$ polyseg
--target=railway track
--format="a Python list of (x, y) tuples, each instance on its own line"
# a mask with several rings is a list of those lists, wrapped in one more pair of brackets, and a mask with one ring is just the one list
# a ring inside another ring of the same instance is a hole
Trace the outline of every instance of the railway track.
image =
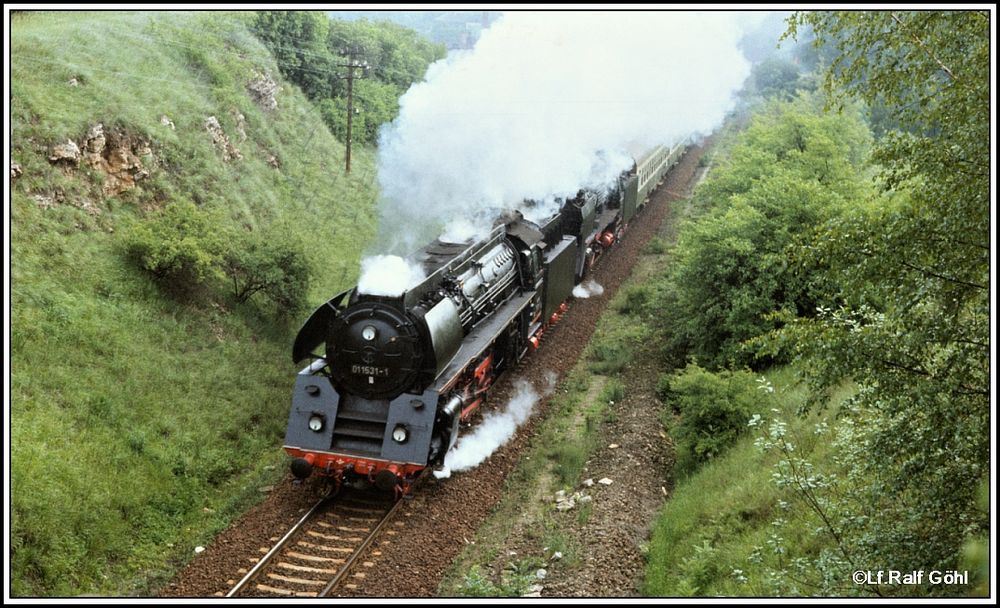
[[(231, 588), (225, 597), (328, 597), (342, 585), (350, 589), (353, 585), (350, 581), (353, 570), (359, 559), (383, 530), (389, 535), (394, 535), (397, 530), (387, 529), (402, 501), (373, 496), (371, 492), (363, 493), (344, 490), (334, 498), (320, 499), (271, 549), (261, 548), (263, 555), (236, 585)], [(363, 578), (365, 572), (355, 572), (352, 577)], [(380, 551), (376, 547), (373, 556)]]

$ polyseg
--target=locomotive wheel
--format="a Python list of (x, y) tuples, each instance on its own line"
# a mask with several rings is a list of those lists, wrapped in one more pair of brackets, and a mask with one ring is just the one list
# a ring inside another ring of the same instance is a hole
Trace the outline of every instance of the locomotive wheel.
[(341, 489), (342, 485), (339, 479), (331, 477), (326, 480), (320, 490), (320, 497), (324, 499), (328, 499), (337, 495)]

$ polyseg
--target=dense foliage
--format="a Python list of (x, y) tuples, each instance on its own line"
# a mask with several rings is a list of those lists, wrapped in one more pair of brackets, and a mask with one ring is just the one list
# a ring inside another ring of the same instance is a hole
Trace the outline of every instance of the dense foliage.
[(799, 67), (791, 61), (775, 57), (771, 57), (753, 66), (750, 79), (747, 84), (745, 92), (766, 99), (792, 100), (800, 89), (810, 90), (814, 88), (811, 82), (803, 78)]
[(675, 441), (677, 473), (682, 475), (690, 472), (698, 465), (716, 457), (732, 445), (746, 429), (751, 416), (762, 412), (766, 404), (753, 375), (745, 371), (725, 371), (712, 373), (694, 364), (688, 364), (684, 369), (661, 377), (657, 386), (660, 399), (677, 414), (676, 423), (671, 416), (666, 425)]
[(229, 225), (219, 211), (202, 209), (189, 202), (178, 202), (169, 205), (145, 220), (133, 224), (126, 235), (125, 250), (141, 267), (151, 273), (168, 293), (193, 301), (195, 294), (202, 290), (208, 296), (225, 297), (224, 286), (229, 285), (229, 293), (237, 303), (245, 302), (258, 292), (265, 295), (282, 315), (297, 312), (307, 300), (313, 269), (300, 240), (288, 229), (271, 226), (257, 231), (249, 231)]
[(331, 80), (334, 76), (334, 59), (327, 50), (327, 39), (329, 31), (329, 20), (322, 11), (258, 11), (252, 23), (253, 32), (271, 52), (283, 76), (300, 87), (313, 100), (329, 94)]
[[(990, 204), (989, 15), (980, 12), (914, 11), (797, 13), (790, 21), (792, 34), (807, 30), (814, 39), (826, 111), (809, 104), (800, 89), (797, 101), (754, 107), (751, 125), (727, 148), (695, 196), (694, 219), (683, 225), (653, 312), (663, 322), (668, 370), (692, 355), (698, 363), (718, 368), (792, 362), (790, 370), (807, 378), (810, 391), (797, 408), (819, 422), (811, 432), (801, 418), (790, 421), (791, 403), (752, 419), (761, 455), (749, 456), (744, 441), (736, 451), (743, 463), (728, 460), (691, 478), (690, 496), (721, 471), (765, 465), (782, 498), (770, 494), (780, 512), (731, 527), (724, 513), (711, 519), (746, 536), (729, 571), (718, 569), (720, 541), (694, 518), (686, 531), (662, 522), (673, 538), (702, 538), (695, 551), (670, 559), (689, 573), (678, 580), (654, 570), (651, 578), (671, 581), (660, 592), (847, 595), (967, 595), (985, 590), (982, 560), (990, 520), (976, 500), (990, 475)], [(861, 585), (852, 583), (853, 570), (971, 571), (971, 584)], [(755, 87), (772, 80), (771, 97), (788, 97), (791, 71), (757, 69)], [(764, 503), (760, 513), (770, 513), (776, 505)], [(693, 502), (679, 509), (691, 516)]]
[(282, 315), (298, 313), (306, 303), (311, 279), (315, 271), (308, 258), (301, 240), (291, 229), (284, 227), (270, 227), (264, 230), (249, 232), (235, 232), (228, 235), (232, 239), (223, 254), (223, 271), (231, 282), (233, 297), (239, 302), (245, 302), (259, 292), (268, 298)]
[[(362, 79), (355, 79), (353, 87), (353, 104), (355, 111), (352, 133), (353, 140), (372, 144), (376, 142), (380, 125), (392, 121), (398, 113), (398, 99), (412, 84), (421, 80), (430, 64), (444, 57), (445, 46), (427, 41), (411, 29), (386, 21), (348, 21), (332, 20), (322, 11), (258, 11), (253, 22), (253, 30), (273, 53), (284, 76), (299, 86), (319, 106), (324, 122), (341, 141), (347, 136), (347, 68), (343, 67), (350, 58), (367, 62), (371, 68)], [(355, 76), (362, 76), (361, 70), (355, 70)]]
[(769, 314), (782, 309), (793, 315), (813, 315), (818, 293), (824, 290), (814, 270), (800, 268), (791, 263), (791, 246), (804, 243), (819, 223), (837, 214), (841, 208), (864, 192), (863, 164), (870, 139), (857, 112), (822, 114), (816, 100), (808, 96), (790, 102), (772, 101), (755, 115), (749, 127), (698, 192), (698, 202), (709, 209), (682, 230), (657, 305), (664, 319), (667, 362), (674, 367), (693, 355), (701, 365), (712, 366), (760, 364), (743, 342), (775, 328), (778, 321)]
[(803, 258), (827, 266), (827, 277), (840, 288), (829, 295), (820, 316), (799, 320), (775, 337), (774, 343), (807, 358), (814, 384), (822, 390), (849, 376), (860, 386), (844, 441), (844, 461), (849, 471), (843, 531), (858, 560), (869, 567), (890, 563), (901, 569), (956, 568), (964, 539), (988, 530), (988, 521), (975, 505), (979, 482), (990, 474), (989, 306), (990, 204), (989, 15), (978, 12), (894, 12), (799, 13), (792, 21), (792, 32), (808, 23), (819, 42), (832, 41), (840, 52), (823, 81), (827, 91), (886, 105), (901, 128), (883, 136), (873, 153), (884, 194), (871, 204), (859, 205), (825, 225)]
[(161, 281), (166, 287), (183, 292), (190, 286), (198, 285), (217, 273), (225, 243), (216, 229), (220, 219), (215, 212), (201, 209), (189, 202), (180, 202), (170, 205), (150, 220), (138, 223), (132, 228), (127, 241), (126, 249), (139, 265)]

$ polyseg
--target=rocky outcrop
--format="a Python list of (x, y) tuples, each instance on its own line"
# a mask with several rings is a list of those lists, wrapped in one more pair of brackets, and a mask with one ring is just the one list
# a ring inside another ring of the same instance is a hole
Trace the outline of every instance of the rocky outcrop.
[(107, 196), (113, 196), (135, 188), (137, 183), (149, 176), (149, 171), (143, 164), (143, 157), (152, 158), (152, 150), (147, 142), (133, 138), (126, 133), (118, 131), (106, 133), (102, 124), (98, 123), (89, 130), (84, 143), (83, 162), (88, 166), (104, 174), (103, 193)]
[(281, 89), (268, 73), (260, 73), (255, 71), (253, 77), (246, 86), (248, 93), (255, 103), (262, 109), (266, 111), (274, 111), (277, 107), (277, 101), (276, 96)]
[(12, 180), (17, 178), (21, 175), (23, 171), (21, 165), (17, 162), (12, 160), (10, 164), (10, 179)]
[(81, 146), (71, 140), (53, 147), (48, 160), (52, 163), (77, 168), (81, 163), (101, 173), (103, 177), (102, 191), (105, 196), (113, 196), (135, 188), (137, 183), (149, 176), (149, 171), (143, 164), (143, 157), (152, 158), (152, 151), (148, 143), (132, 136), (123, 131), (105, 132), (103, 124), (99, 123), (90, 128), (82, 140)]
[(227, 162), (233, 159), (241, 160), (243, 158), (240, 151), (229, 139), (223, 130), (218, 120), (215, 116), (209, 116), (205, 121), (204, 125), (206, 129), (212, 137), (215, 147), (222, 153), (224, 162)]
[(66, 143), (58, 144), (52, 148), (49, 158), (50, 163), (57, 164), (75, 166), (79, 165), (81, 154), (80, 150), (77, 144), (70, 139)]
[(241, 113), (237, 112), (235, 117), (236, 119), (236, 130), (239, 137), (239, 142), (241, 143), (246, 141), (248, 137), (246, 131), (246, 120), (245, 116)]

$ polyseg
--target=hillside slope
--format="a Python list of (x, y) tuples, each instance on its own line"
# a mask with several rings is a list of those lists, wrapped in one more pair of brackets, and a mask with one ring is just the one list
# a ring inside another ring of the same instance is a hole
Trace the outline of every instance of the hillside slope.
[(354, 280), (359, 253), (373, 233), (374, 177), (372, 150), (355, 150), (353, 174), (343, 174), (344, 147), (330, 135), (314, 108), (295, 87), (281, 81), (275, 61), (242, 24), (243, 16), (213, 13), (16, 13), (11, 22), (11, 405), (10, 410), (12, 595), (145, 594), (283, 471), (280, 448), (294, 370), (288, 351), (302, 312), (275, 310), (262, 301), (239, 302), (222, 291), (188, 293), (183, 297), (157, 283), (125, 255), (124, 244), (133, 225), (170, 204), (189, 201), (216, 214), (221, 228), (263, 229), (278, 226), (304, 243), (316, 271), (308, 301), (317, 304)]

